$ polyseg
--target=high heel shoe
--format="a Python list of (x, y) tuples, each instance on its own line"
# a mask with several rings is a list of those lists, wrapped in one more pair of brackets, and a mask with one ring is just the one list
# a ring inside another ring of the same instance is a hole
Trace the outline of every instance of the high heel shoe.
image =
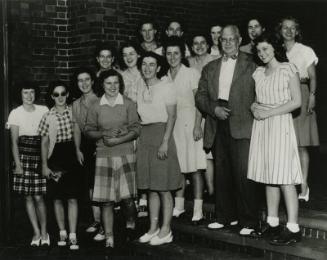
[(41, 246), (50, 246), (50, 238), (48, 233), (47, 232), (47, 237), (48, 238), (44, 239), (41, 238)]
[(308, 186), (306, 195), (303, 195), (299, 194), (298, 199), (302, 201), (308, 202), (309, 200), (309, 195), (310, 191)]
[(29, 244), (33, 247), (37, 247), (40, 246), (41, 236), (40, 237), (36, 239), (32, 239), (31, 243)]

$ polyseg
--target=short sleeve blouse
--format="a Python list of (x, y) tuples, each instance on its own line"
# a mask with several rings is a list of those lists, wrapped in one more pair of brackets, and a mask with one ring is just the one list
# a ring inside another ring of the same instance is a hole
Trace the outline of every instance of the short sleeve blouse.
[(253, 74), (253, 77), (255, 81), (256, 95), (257, 102), (267, 105), (272, 106), (283, 104), (287, 102), (291, 99), (291, 94), (290, 90), (289, 85), (290, 78), (294, 77), (298, 71), (294, 64), (285, 62), (280, 64), (272, 74), (267, 76), (265, 74), (265, 67), (258, 67)]
[(148, 88), (143, 84), (138, 86), (137, 105), (138, 109), (138, 113), (141, 119), (141, 124), (148, 124), (161, 122), (165, 123), (168, 119), (168, 114), (165, 106), (173, 105), (177, 104), (175, 91), (172, 84), (166, 81), (167, 80), (163, 80), (158, 83)]
[(10, 129), (10, 126), (14, 125), (19, 127), (19, 136), (23, 136), (24, 135), (29, 136), (33, 136), (38, 135), (38, 127), (42, 117), (48, 110), (49, 109), (45, 106), (39, 105), (34, 105), (35, 108), (34, 111), (26, 111), (22, 105), (12, 110), (9, 115), (7, 124)]
[(295, 64), (298, 70), (299, 70), (300, 78), (309, 78), (308, 74), (307, 69), (311, 64), (317, 65), (318, 61), (318, 58), (312, 48), (308, 46), (304, 45), (300, 43), (295, 43), (291, 50), (286, 53), (287, 57), (291, 63)]
[(54, 107), (42, 117), (41, 121), (39, 125), (38, 130), (39, 135), (44, 136), (49, 136), (51, 130), (49, 129), (51, 124), (51, 120), (55, 120), (56, 130), (57, 135), (56, 136), (56, 143), (72, 141), (73, 135), (72, 108), (67, 106), (67, 107), (62, 114), (56, 111)]
[(200, 80), (200, 74), (197, 70), (193, 68), (189, 68), (184, 65), (182, 65), (175, 78), (176, 79), (172, 79), (170, 72), (171, 71), (168, 72), (167, 77), (168, 80), (173, 83), (176, 92), (177, 102), (177, 110), (180, 108), (194, 108), (195, 106), (195, 101), (193, 91), (194, 90), (198, 88), (199, 78)]

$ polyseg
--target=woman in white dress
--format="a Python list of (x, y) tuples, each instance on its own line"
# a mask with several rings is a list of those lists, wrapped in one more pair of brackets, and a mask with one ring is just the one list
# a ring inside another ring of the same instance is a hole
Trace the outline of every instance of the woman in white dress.
[[(301, 233), (298, 223), (298, 205), (297, 194), (295, 185), (302, 183), (302, 176), (293, 121), (291, 112), (301, 106), (301, 97), (299, 76), (296, 68), (293, 64), (286, 62), (285, 51), (277, 44), (275, 39), (270, 35), (265, 33), (255, 40), (256, 53), (263, 66), (258, 67), (253, 75), (256, 85), (256, 102), (250, 107), (255, 119), (253, 124), (249, 155), (248, 178), (252, 180), (266, 185), (266, 194), (268, 213), (267, 222), (268, 224), (263, 233), (270, 237), (270, 243), (277, 245), (286, 245), (291, 243), (300, 241), (301, 237)], [(278, 211), (280, 199), (280, 190), (281, 190), (285, 201), (288, 219), (285, 231), (281, 231), (279, 224)]]
[[(185, 51), (185, 46), (181, 39), (175, 36), (171, 36), (167, 41), (165, 47), (166, 58), (169, 65), (169, 69), (167, 75), (168, 80), (173, 82), (176, 93), (177, 103), (177, 117), (174, 129), (174, 135), (180, 167), (185, 179), (185, 174), (191, 173), (192, 177), (194, 197), (194, 207), (192, 221), (193, 224), (199, 224), (203, 217), (202, 207), (203, 201), (203, 180), (202, 173), (206, 168), (206, 156), (203, 147), (202, 131), (201, 124), (202, 116), (195, 106), (194, 96), (197, 90), (200, 75), (196, 69), (189, 68), (182, 64)], [(176, 192), (174, 213), (174, 217), (178, 217), (185, 211), (184, 206), (184, 202), (185, 180), (183, 187), (180, 191)]]
[(295, 65), (299, 71), (301, 86), (302, 103), (300, 112), (294, 119), (294, 124), (298, 142), (299, 152), (301, 162), (303, 177), (303, 182), (301, 186), (301, 192), (299, 195), (299, 199), (303, 201), (309, 201), (309, 189), (307, 181), (309, 168), (309, 155), (307, 147), (312, 146), (319, 146), (319, 141), (317, 123), (315, 110), (317, 81), (316, 76), (316, 66), (318, 62), (318, 58), (312, 49), (308, 46), (298, 43), (301, 39), (301, 33), (298, 21), (292, 17), (286, 17), (281, 20), (278, 27), (278, 32), (284, 43), (284, 47), (286, 50), (286, 54), (289, 61)]
[[(209, 49), (208, 41), (205, 35), (203, 34), (195, 34), (192, 39), (192, 47), (191, 47), (194, 54), (190, 57), (188, 57), (189, 64), (191, 68), (193, 68), (197, 69), (200, 74), (201, 74), (203, 67), (215, 59), (219, 57), (218, 56), (214, 56), (208, 53), (208, 47)], [(214, 177), (214, 170), (213, 157), (211, 153), (211, 152), (207, 154), (207, 167), (205, 172), (205, 176), (207, 187), (207, 188), (209, 195), (212, 195), (214, 191), (213, 179)], [(203, 119), (202, 126), (203, 128), (204, 126), (205, 121)]]

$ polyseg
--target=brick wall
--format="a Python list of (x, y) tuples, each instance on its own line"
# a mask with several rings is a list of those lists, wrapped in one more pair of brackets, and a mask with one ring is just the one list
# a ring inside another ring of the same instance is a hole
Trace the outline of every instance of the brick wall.
[[(13, 84), (24, 78), (31, 78), (38, 81), (45, 91), (46, 84), (50, 79), (58, 78), (68, 82), (73, 69), (81, 65), (95, 66), (93, 54), (96, 41), (108, 41), (118, 47), (126, 40), (135, 39), (138, 25), (143, 18), (154, 17), (160, 28), (164, 28), (168, 18), (175, 17), (182, 20), (186, 26), (186, 36), (196, 32), (207, 31), (210, 23), (219, 22), (223, 24), (232, 23), (240, 25), (241, 30), (246, 36), (246, 21), (251, 16), (264, 16), (268, 22), (268, 27), (275, 25), (279, 18), (289, 14), (298, 17), (302, 23), (305, 39), (304, 43), (308, 44), (314, 48), (320, 60), (318, 68), (319, 86), (324, 86), (327, 82), (326, 68), (327, 58), (325, 51), (327, 44), (326, 30), (321, 30), (327, 26), (327, 4), (320, 2), (311, 2), (287, 1), (281, 2), (233, 0), (170, 0), (31, 0), (8, 0), (10, 21), (9, 25), (10, 39), (11, 80)], [(327, 96), (327, 89), (320, 87), (318, 98), (318, 116), (327, 113), (327, 106), (324, 101)], [(319, 126), (322, 138), (327, 141), (327, 121), (321, 116), (319, 122)]]

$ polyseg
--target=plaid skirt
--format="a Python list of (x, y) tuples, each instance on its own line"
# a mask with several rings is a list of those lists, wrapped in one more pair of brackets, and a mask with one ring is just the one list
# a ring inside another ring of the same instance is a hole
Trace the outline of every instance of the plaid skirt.
[(125, 199), (136, 197), (137, 190), (136, 187), (135, 172), (136, 158), (135, 154), (126, 154), (128, 155), (117, 156), (99, 157), (97, 154), (96, 163), (95, 176), (95, 180), (92, 200), (96, 202), (104, 203), (111, 202), (118, 202)]
[(42, 176), (41, 167), (41, 136), (20, 136), (19, 139), (18, 145), (20, 161), (22, 165), (23, 170), (23, 174), (13, 174), (13, 190), (19, 194), (28, 195), (42, 195), (46, 193), (46, 179)]

